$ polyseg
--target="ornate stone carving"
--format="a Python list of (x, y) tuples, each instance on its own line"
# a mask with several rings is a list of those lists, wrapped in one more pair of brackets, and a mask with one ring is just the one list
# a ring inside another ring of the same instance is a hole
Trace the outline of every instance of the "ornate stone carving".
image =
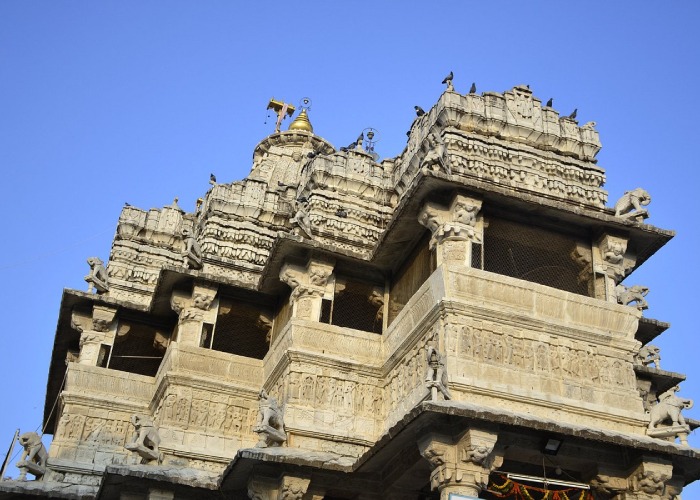
[(305, 198), (300, 198), (295, 201), (295, 212), (293, 216), (289, 221), (297, 235), (300, 231), (306, 238), (312, 239), (313, 237), (311, 227), (311, 222), (309, 216), (309, 201)]
[(183, 255), (183, 263), (184, 267), (194, 269), (202, 269), (202, 251), (200, 246), (192, 231), (190, 229), (184, 228), (182, 232), (185, 247)]
[(334, 262), (316, 259), (311, 259), (305, 267), (288, 263), (284, 264), (280, 272), (280, 280), (292, 288), (290, 299), (293, 309), (293, 316), (305, 319), (318, 320), (321, 308), (321, 300), (325, 292), (327, 284), (333, 270)]
[(97, 257), (91, 257), (86, 260), (90, 267), (90, 273), (83, 278), (89, 284), (88, 293), (92, 293), (93, 289), (99, 294), (105, 293), (109, 291), (109, 280), (107, 272), (104, 266), (104, 262)]
[(654, 367), (661, 370), (660, 363), (661, 358), (660, 353), (660, 348), (654, 345), (648, 344), (649, 345), (642, 346), (639, 351), (635, 356), (635, 362), (640, 365), (647, 366), (654, 364)]
[(450, 493), (477, 496), (487, 485), (490, 472), (501, 465), (503, 459), (502, 454), (494, 449), (497, 437), (495, 433), (485, 429), (469, 428), (456, 442), (449, 436), (431, 433), (418, 440), (419, 452), (430, 464), (432, 470), (430, 479), (432, 489), (439, 489), (442, 498), (447, 498)]
[(615, 203), (615, 215), (619, 217), (632, 218), (640, 222), (649, 217), (648, 210), (641, 208), (650, 204), (651, 200), (650, 194), (642, 188), (636, 188), (632, 190), (625, 192), (621, 198)]
[(648, 309), (648, 304), (644, 297), (648, 294), (649, 290), (647, 287), (636, 285), (630, 287), (620, 284), (615, 289), (618, 304), (629, 305), (634, 302), (638, 310), (643, 310)]
[(41, 440), (41, 437), (35, 432), (27, 432), (19, 435), (19, 443), (24, 449), (19, 461), (15, 464), (20, 471), (19, 481), (26, 481), (27, 472), (33, 474), (37, 479), (41, 479), (44, 475), (46, 471), (46, 462), (48, 457), (48, 453)]
[(441, 394), (443, 399), (448, 400), (452, 399), (447, 386), (448, 378), (442, 357), (433, 346), (429, 346), (426, 351), (427, 365), (427, 371), (425, 381), (426, 386), (430, 393), (431, 400), (437, 401), (439, 397), (438, 394)]
[[(649, 416), (650, 420), (647, 430), (647, 434), (654, 437), (678, 437), (683, 445), (687, 445), (687, 436), (690, 431), (690, 429), (681, 413), (683, 409), (689, 409), (693, 407), (693, 400), (678, 397), (675, 393), (680, 390), (680, 386), (675, 386), (658, 396), (658, 404), (651, 407)], [(659, 424), (664, 424), (669, 422), (671, 426), (666, 426), (658, 428)]]
[(126, 449), (135, 452), (144, 459), (150, 461), (158, 461), (159, 464), (163, 459), (158, 447), (161, 439), (158, 430), (150, 416), (140, 415), (136, 414), (131, 417), (131, 422), (135, 429), (135, 434), (132, 442), (125, 445)]
[(260, 448), (281, 446), (286, 440), (286, 434), (284, 428), (283, 416), (276, 399), (268, 395), (263, 388), (259, 394), (259, 409), (257, 421), (253, 431), (259, 435), (259, 441), (255, 446)]
[(629, 478), (629, 489), (633, 494), (640, 495), (633, 498), (648, 499), (671, 499), (666, 494), (666, 483), (670, 481), (672, 477), (672, 465), (663, 461), (657, 460), (648, 460), (644, 459), (634, 471)]
[(431, 231), (432, 235), (430, 242), (430, 249), (437, 249), (438, 265), (444, 262), (452, 262), (464, 265), (471, 266), (472, 242), (478, 243), (482, 241), (483, 226), (478, 215), (481, 208), (481, 201), (461, 195), (455, 195), (449, 207), (443, 207), (431, 202), (426, 203), (419, 214), (418, 219), (421, 224)]
[(285, 475), (281, 478), (279, 487), (278, 500), (302, 500), (302, 499), (308, 488), (310, 483), (310, 478), (295, 477), (293, 476)]

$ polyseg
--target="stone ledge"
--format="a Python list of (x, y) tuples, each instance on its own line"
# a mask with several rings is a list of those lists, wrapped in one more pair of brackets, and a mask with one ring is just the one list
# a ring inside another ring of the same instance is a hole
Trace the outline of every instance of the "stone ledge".
[(0, 499), (10, 499), (20, 497), (39, 496), (47, 498), (57, 498), (75, 500), (86, 500), (95, 498), (99, 488), (95, 486), (77, 485), (51, 481), (0, 481)]

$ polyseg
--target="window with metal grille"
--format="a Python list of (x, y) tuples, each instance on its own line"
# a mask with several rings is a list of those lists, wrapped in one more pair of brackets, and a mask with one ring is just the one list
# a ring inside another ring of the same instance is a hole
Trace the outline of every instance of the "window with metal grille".
[(200, 345), (206, 348), (257, 359), (263, 359), (269, 348), (267, 337), (270, 330), (269, 320), (265, 319), (271, 317), (269, 311), (263, 310), (251, 304), (222, 297), (219, 302), (219, 307), (215, 326), (204, 325)]
[(383, 304), (384, 296), (382, 287), (343, 278), (336, 275), (333, 299), (323, 299), (320, 322), (375, 333), (381, 333), (383, 322)]
[(162, 334), (158, 328), (145, 324), (120, 320), (113, 346), (102, 345), (97, 365), (112, 369), (149, 376), (155, 376), (157, 372), (165, 352), (169, 339)]
[(426, 236), (418, 243), (402, 266), (393, 278), (389, 295), (388, 324), (392, 323), (413, 295), (417, 292), (420, 287), (428, 278), (435, 269), (435, 263), (433, 253), (429, 249), (429, 243), (430, 235), (426, 233)]
[(593, 296), (593, 287), (590, 282), (591, 276), (590, 240), (534, 226), (497, 218), (488, 218), (484, 233), (484, 243), (481, 250), (484, 270), (533, 282), (582, 295)]

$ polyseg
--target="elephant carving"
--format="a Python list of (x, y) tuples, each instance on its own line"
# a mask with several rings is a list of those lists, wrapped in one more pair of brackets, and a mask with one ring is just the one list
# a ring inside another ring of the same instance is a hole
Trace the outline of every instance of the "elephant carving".
[(652, 407), (650, 411), (650, 422), (647, 430), (653, 430), (657, 425), (670, 421), (672, 426), (681, 426), (686, 427), (686, 423), (681, 411), (684, 409), (689, 409), (693, 407), (693, 400), (678, 397), (674, 394), (679, 390), (679, 386), (675, 386), (664, 393), (659, 397), (659, 403)]

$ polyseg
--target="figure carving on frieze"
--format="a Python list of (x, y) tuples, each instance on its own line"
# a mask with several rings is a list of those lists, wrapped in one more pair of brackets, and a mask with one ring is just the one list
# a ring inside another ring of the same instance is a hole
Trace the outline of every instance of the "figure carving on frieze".
[(92, 293), (94, 289), (99, 294), (106, 293), (109, 289), (107, 272), (101, 259), (97, 257), (91, 257), (86, 260), (90, 267), (90, 272), (84, 279), (89, 284), (88, 293)]
[(615, 290), (618, 304), (629, 305), (634, 302), (638, 310), (643, 310), (648, 309), (648, 304), (644, 297), (648, 294), (649, 290), (647, 287), (636, 285), (629, 287), (621, 284), (616, 286)]
[(650, 204), (651, 200), (650, 194), (642, 188), (636, 188), (632, 190), (625, 192), (621, 198), (615, 203), (615, 216), (628, 218), (641, 217), (643, 218), (648, 217), (648, 213), (646, 209), (641, 208)]
[(258, 434), (260, 439), (256, 445), (259, 448), (280, 446), (286, 439), (282, 412), (278, 405), (277, 400), (273, 397), (269, 396), (265, 390), (262, 388), (258, 396), (259, 402), (259, 409), (257, 422), (253, 430)]
[(48, 456), (47, 451), (43, 444), (39, 435), (35, 432), (27, 432), (19, 435), (19, 443), (24, 449), (20, 460), (16, 465), (20, 472), (19, 481), (25, 481), (27, 473), (31, 473), (39, 480), (45, 473), (45, 467)]

